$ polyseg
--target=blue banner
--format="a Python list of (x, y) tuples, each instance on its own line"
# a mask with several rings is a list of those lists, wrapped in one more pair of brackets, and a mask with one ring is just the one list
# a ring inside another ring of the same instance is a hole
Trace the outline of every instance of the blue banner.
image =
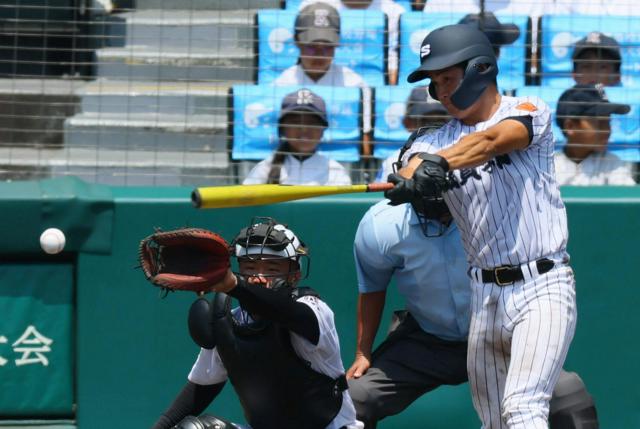
[(373, 154), (375, 158), (381, 159), (385, 159), (394, 151), (402, 146), (406, 141), (410, 134), (405, 128), (403, 124), (403, 120), (406, 108), (406, 102), (413, 87), (405, 86), (383, 86), (375, 89), (375, 101), (374, 149)]

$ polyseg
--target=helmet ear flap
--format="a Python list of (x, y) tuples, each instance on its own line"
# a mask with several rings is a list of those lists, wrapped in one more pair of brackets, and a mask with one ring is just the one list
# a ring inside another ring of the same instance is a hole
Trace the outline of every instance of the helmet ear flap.
[(428, 88), (429, 94), (434, 100), (439, 100), (437, 96), (434, 84), (432, 80), (429, 84)]

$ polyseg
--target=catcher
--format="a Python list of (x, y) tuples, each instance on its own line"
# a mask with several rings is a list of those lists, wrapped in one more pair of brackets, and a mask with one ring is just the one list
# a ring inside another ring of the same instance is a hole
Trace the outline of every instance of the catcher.
[[(190, 308), (189, 329), (192, 337), (201, 349), (184, 388), (155, 424), (152, 429), (185, 428), (240, 428), (244, 427), (210, 415), (198, 416), (216, 398), (229, 378), (241, 402), (247, 422), (252, 429), (275, 428), (312, 428), (350, 429), (363, 428), (355, 419), (355, 408), (349, 395), (332, 311), (311, 288), (297, 287), (302, 275), (301, 262), (305, 257), (308, 274), (308, 256), (306, 247), (290, 229), (271, 218), (258, 218), (237, 234), (225, 256), (225, 243), (219, 236), (204, 230), (182, 230), (155, 234), (142, 241), (140, 251), (143, 270), (152, 283), (171, 290), (191, 290), (202, 293)], [(235, 274), (230, 270), (229, 257), (232, 252), (238, 260), (239, 273)], [(239, 301), (240, 307), (230, 309), (230, 297)], [(217, 292), (210, 302), (202, 295), (209, 291)], [(181, 239), (175, 239), (182, 231), (192, 231)], [(170, 241), (166, 242), (162, 234), (169, 234)]]

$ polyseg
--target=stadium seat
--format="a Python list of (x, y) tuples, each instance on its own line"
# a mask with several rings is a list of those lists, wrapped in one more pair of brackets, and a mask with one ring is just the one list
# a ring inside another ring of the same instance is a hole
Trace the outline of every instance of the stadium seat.
[[(467, 14), (465, 13), (438, 13), (408, 12), (401, 16), (400, 24), (399, 85), (407, 85), (406, 78), (419, 65), (419, 51), (422, 40), (433, 29), (446, 25), (455, 24)], [(530, 31), (531, 21), (529, 17), (508, 14), (504, 15), (497, 12), (496, 17), (503, 23), (514, 23), (520, 28), (520, 36), (513, 44), (502, 47), (498, 65), (500, 72), (498, 76), (498, 85), (501, 90), (508, 90), (520, 87), (525, 84), (526, 66), (526, 59), (530, 56), (529, 49), (528, 35)]]
[(574, 84), (571, 74), (573, 68), (572, 57), (574, 44), (589, 33), (595, 31), (599, 31), (614, 38), (621, 45), (622, 65), (622, 82), (624, 87), (640, 87), (640, 48), (637, 36), (640, 20), (634, 19), (624, 16), (590, 16), (574, 14), (570, 15), (551, 15), (541, 16), (541, 85), (567, 88)]
[[(276, 149), (278, 142), (277, 120), (282, 100), (284, 96), (300, 88), (287, 86), (278, 87), (270, 85), (233, 85), (232, 90), (232, 156), (232, 160), (261, 160), (266, 158)], [(308, 86), (308, 88), (323, 98), (328, 110), (329, 128), (325, 131), (321, 145), (319, 152), (337, 161), (346, 162), (356, 162), (360, 159), (361, 121), (362, 104), (360, 88), (342, 88), (322, 86)]]
[[(611, 119), (611, 125), (612, 131), (608, 148), (625, 161), (640, 162), (640, 90), (630, 90), (618, 87), (604, 89), (611, 102), (623, 103), (631, 105), (631, 111), (626, 115), (620, 115), (612, 114)], [(517, 90), (516, 96), (537, 96), (547, 103), (552, 111), (553, 125), (553, 131), (556, 142), (556, 149), (561, 149), (564, 145), (565, 139), (560, 129), (555, 122), (555, 113), (558, 99), (565, 89), (561, 88), (540, 86), (525, 86)]]
[[(335, 63), (349, 67), (362, 76), (370, 86), (385, 85), (386, 55), (385, 43), (387, 23), (386, 16), (381, 11), (351, 10), (344, 10), (340, 12), (341, 18), (341, 36), (340, 45), (336, 50)], [(298, 9), (288, 10), (262, 10), (257, 13), (258, 39), (258, 83), (263, 84), (270, 83), (286, 69), (295, 64), (299, 56), (299, 51), (293, 40), (294, 24)]]
[(383, 86), (375, 89), (374, 115), (375, 115), (373, 136), (374, 140), (374, 145), (373, 156), (378, 159), (385, 159), (394, 151), (402, 146), (406, 141), (410, 134), (405, 128), (402, 122), (406, 108), (406, 102), (413, 87), (406, 86)]

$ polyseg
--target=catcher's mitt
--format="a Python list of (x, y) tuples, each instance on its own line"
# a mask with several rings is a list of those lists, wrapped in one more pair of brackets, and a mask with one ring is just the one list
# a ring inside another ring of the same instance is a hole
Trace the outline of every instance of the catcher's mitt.
[(222, 237), (208, 230), (195, 228), (183, 228), (170, 231), (159, 231), (147, 237), (140, 242), (139, 251), (140, 264), (146, 278), (155, 285), (170, 290), (182, 290), (198, 292), (208, 292), (210, 287), (224, 278), (230, 266), (231, 247)]

